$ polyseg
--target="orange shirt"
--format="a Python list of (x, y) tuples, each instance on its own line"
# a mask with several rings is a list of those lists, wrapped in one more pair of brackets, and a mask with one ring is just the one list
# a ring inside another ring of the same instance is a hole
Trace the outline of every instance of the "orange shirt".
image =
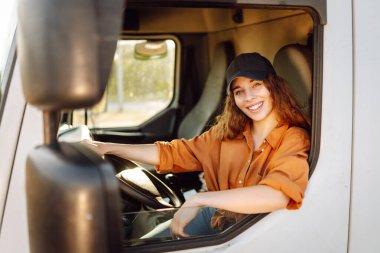
[(287, 209), (298, 209), (301, 205), (308, 180), (309, 168), (307, 160), (310, 147), (310, 141), (308, 133), (304, 129), (285, 125), (279, 126), (271, 131), (257, 151), (254, 151), (253, 139), (249, 124), (247, 124), (243, 132), (233, 140), (218, 140), (213, 132), (213, 128), (199, 136), (189, 140), (181, 139), (168, 142), (155, 142), (159, 150), (160, 163), (156, 168), (158, 173), (203, 171), (206, 183), (209, 191), (216, 191), (256, 185), (267, 185), (281, 191), (290, 198)]

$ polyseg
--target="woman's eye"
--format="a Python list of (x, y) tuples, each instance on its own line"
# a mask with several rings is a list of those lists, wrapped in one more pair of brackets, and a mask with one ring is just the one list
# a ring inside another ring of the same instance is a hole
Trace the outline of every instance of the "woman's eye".
[(235, 90), (234, 95), (237, 96), (241, 94), (241, 91), (239, 90), (237, 91), (236, 92)]
[(252, 85), (255, 87), (259, 87), (261, 84), (262, 83), (256, 82)]
[(252, 79), (251, 78), (250, 83), (251, 87), (254, 88), (259, 87), (262, 83)]

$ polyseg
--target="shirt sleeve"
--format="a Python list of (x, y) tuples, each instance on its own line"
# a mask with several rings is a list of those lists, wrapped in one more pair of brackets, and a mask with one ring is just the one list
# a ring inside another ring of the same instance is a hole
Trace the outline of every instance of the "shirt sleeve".
[(177, 139), (170, 142), (155, 142), (159, 151), (159, 165), (155, 166), (155, 168), (158, 173), (167, 173), (172, 172), (176, 173), (181, 172), (202, 171), (207, 166), (211, 167), (217, 160), (216, 156), (219, 154), (220, 146), (219, 141), (215, 137), (212, 130), (207, 131), (201, 135), (188, 140), (184, 139)]
[(287, 209), (297, 209), (301, 207), (304, 194), (308, 182), (309, 168), (307, 160), (310, 147), (310, 141), (308, 133), (304, 130), (300, 128), (293, 127), (288, 130), (272, 159), (269, 163), (267, 170), (264, 175), (262, 180), (257, 184), (262, 185), (267, 185), (277, 190), (281, 191), (290, 198)]

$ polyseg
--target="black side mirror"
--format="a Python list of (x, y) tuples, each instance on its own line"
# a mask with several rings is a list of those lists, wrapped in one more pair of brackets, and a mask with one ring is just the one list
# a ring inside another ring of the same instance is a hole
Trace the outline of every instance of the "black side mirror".
[(51, 111), (66, 108), (77, 108), (90, 106), (96, 103), (101, 97), (104, 91), (110, 71), (120, 29), (124, 0), (118, 0), (107, 1), (101, 0), (84, 0), (80, 1), (74, 0), (19, 0), (19, 16), (17, 42), (19, 59), (21, 64), (21, 71), (24, 93), (27, 102), (45, 110)]
[(36, 148), (28, 155), (26, 174), (27, 207), (30, 245), (30, 252), (55, 252), (59, 253), (68, 252), (121, 252), (121, 212), (119, 190), (112, 166), (103, 160), (90, 150), (79, 144), (57, 143), (56, 138), (59, 110), (91, 106), (97, 102), (103, 94), (111, 67), (120, 28), (124, 0), (107, 1), (103, 0), (19, 0), (18, 44), (18, 59), (20, 63), (24, 94), (27, 102), (44, 110), (45, 145)]

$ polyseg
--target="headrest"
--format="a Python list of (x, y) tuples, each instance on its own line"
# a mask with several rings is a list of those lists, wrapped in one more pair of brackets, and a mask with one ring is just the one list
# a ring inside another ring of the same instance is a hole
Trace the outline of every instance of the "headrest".
[(283, 47), (276, 53), (273, 64), (277, 74), (278, 75), (285, 79), (294, 97), (303, 111), (306, 115), (310, 116), (311, 112), (311, 102), (312, 80), (312, 53), (310, 48), (306, 46), (298, 44), (291, 44)]
[(226, 89), (225, 74), (226, 70), (231, 59), (234, 54), (234, 50), (232, 44), (227, 42), (220, 42), (215, 48), (214, 58), (205, 84), (200, 98), (195, 106), (186, 116), (181, 123), (179, 127), (177, 136), (181, 138), (186, 138), (188, 139), (200, 134), (207, 128), (210, 121), (215, 115), (213, 114), (217, 111), (223, 100), (224, 93)]

